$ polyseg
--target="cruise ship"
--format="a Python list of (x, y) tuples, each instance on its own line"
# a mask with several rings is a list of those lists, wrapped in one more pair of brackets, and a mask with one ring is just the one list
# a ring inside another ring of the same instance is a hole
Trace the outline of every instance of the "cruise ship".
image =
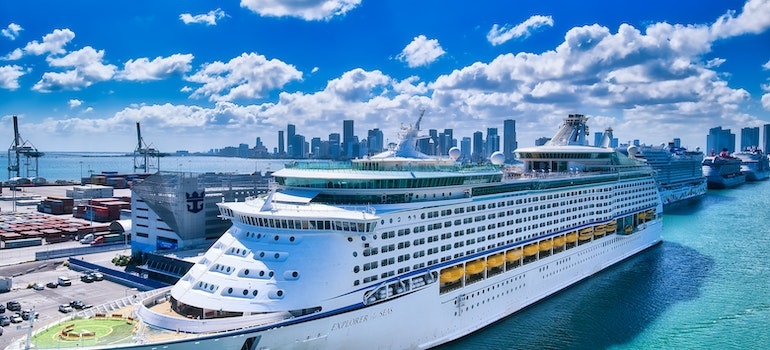
[[(221, 216), (234, 224), (172, 288), (152, 291), (135, 302), (119, 302), (86, 310), (69, 319), (36, 331), (29, 341), (34, 348), (129, 349), (427, 349), (463, 337), (661, 242), (662, 204), (651, 168), (609, 148), (587, 146), (587, 117), (570, 114), (552, 140), (543, 146), (515, 150), (522, 167), (508, 168), (501, 153), (494, 154), (490, 164), (459, 164), (457, 148), (450, 151), (450, 157), (434, 158), (418, 152), (415, 147), (422, 115), (414, 125), (404, 126), (397, 147), (376, 156), (344, 163), (293, 163), (274, 173), (275, 182), (269, 194), (239, 202), (218, 204)], [(117, 326), (105, 331), (92, 325), (84, 331), (78, 322), (116, 319), (130, 326), (127, 336), (118, 336)], [(18, 340), (11, 348), (24, 348), (27, 340)]]
[(655, 171), (655, 177), (658, 184), (662, 201), (665, 208), (674, 204), (701, 198), (707, 191), (707, 181), (702, 170), (702, 163), (704, 159), (704, 153), (698, 150), (692, 151), (682, 147), (678, 147), (671, 141), (668, 145), (654, 146), (644, 145), (630, 148), (628, 152), (634, 158), (646, 161)]
[(746, 182), (746, 175), (741, 172), (741, 159), (729, 155), (725, 149), (717, 155), (705, 156), (702, 165), (702, 170), (703, 174), (707, 179), (707, 185), (709, 189), (722, 189), (736, 187)]
[(765, 153), (755, 147), (752, 147), (740, 152), (735, 152), (732, 156), (741, 160), (741, 164), (740, 168), (742, 173), (746, 176), (746, 181), (759, 181), (767, 179), (770, 177), (770, 163)]

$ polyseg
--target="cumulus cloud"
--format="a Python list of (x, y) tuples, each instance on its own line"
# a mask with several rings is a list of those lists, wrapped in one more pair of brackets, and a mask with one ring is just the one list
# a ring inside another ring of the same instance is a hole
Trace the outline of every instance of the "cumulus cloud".
[(15, 23), (10, 23), (7, 28), (0, 30), (0, 33), (5, 37), (11, 40), (15, 40), (23, 29), (21, 26)]
[(26, 53), (34, 55), (53, 54), (62, 54), (66, 53), (64, 46), (70, 42), (75, 37), (75, 33), (66, 28), (64, 29), (55, 29), (52, 33), (44, 35), (41, 43), (36, 40), (28, 43), (23, 50)]
[(195, 98), (207, 97), (212, 101), (232, 101), (238, 99), (252, 99), (265, 97), (272, 90), (282, 87), (290, 81), (302, 79), (302, 73), (293, 66), (276, 59), (267, 60), (265, 56), (254, 53), (244, 53), (240, 56), (236, 57), (225, 63), (218, 61), (204, 65), (202, 69), (187, 77), (187, 81), (204, 84), (203, 86), (195, 90), (191, 96)]
[(116, 73), (116, 79), (123, 80), (137, 81), (158, 80), (163, 79), (175, 74), (183, 74), (188, 72), (192, 69), (191, 62), (194, 57), (192, 54), (175, 54), (168, 57), (157, 57), (151, 61), (147, 58), (132, 59), (126, 62), (122, 71)]
[(770, 59), (769, 61), (765, 63), (762, 67), (767, 70), (770, 70)]
[(71, 109), (74, 108), (78, 107), (78, 106), (82, 105), (83, 101), (76, 99), (72, 99), (68, 101), (68, 104)]
[(185, 13), (180, 15), (180, 19), (186, 24), (204, 24), (209, 26), (217, 24), (217, 20), (224, 18), (227, 14), (219, 8), (211, 11), (205, 14), (192, 15), (189, 13)]
[(20, 85), (19, 84), (18, 80), (21, 76), (25, 74), (24, 69), (17, 65), (7, 65), (5, 66), (0, 66), (0, 88), (4, 89), (13, 90), (18, 89)]
[(505, 25), (501, 27), (495, 24), (487, 34), (487, 40), (494, 46), (502, 44), (514, 38), (526, 38), (530, 36), (532, 32), (545, 26), (553, 27), (553, 20), (551, 16), (534, 15), (518, 25), (512, 27), (508, 25)]
[(740, 14), (736, 16), (734, 11), (729, 11), (718, 19), (710, 28), (711, 34), (717, 39), (732, 37), (745, 34), (757, 34), (763, 32), (770, 27), (770, 1), (766, 0), (749, 0), (744, 5)]
[(262, 16), (271, 17), (294, 17), (303, 19), (308, 21), (319, 20), (328, 20), (336, 16), (343, 15), (358, 6), (362, 0), (316, 0), (294, 1), (270, 0), (241, 0), (241, 7), (244, 7)]
[(413, 39), (413, 41), (408, 44), (397, 57), (400, 61), (406, 62), (410, 68), (418, 67), (428, 65), (433, 62), (445, 53), (445, 52), (436, 39), (427, 39), (425, 35), (419, 35)]
[(70, 53), (61, 57), (49, 57), (47, 60), (51, 67), (73, 68), (64, 72), (48, 72), (44, 73), (42, 79), (35, 84), (32, 89), (41, 92), (48, 92), (62, 90), (78, 90), (91, 85), (94, 83), (109, 80), (115, 75), (117, 67), (110, 64), (106, 65), (102, 63), (104, 53), (103, 49), (98, 51), (89, 46), (87, 46), (82, 49)]

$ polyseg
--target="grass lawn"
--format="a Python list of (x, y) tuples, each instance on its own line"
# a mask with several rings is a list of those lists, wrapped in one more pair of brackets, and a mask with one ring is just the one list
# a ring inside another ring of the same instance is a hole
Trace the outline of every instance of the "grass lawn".
[[(91, 318), (89, 319), (81, 319), (64, 322), (52, 327), (47, 330), (36, 335), (32, 338), (32, 342), (40, 348), (61, 348), (100, 345), (117, 343), (125, 340), (131, 337), (135, 322), (127, 319), (109, 318)], [(72, 336), (66, 337), (62, 336), (62, 332), (68, 333)], [(93, 334), (81, 337), (79, 334)]]

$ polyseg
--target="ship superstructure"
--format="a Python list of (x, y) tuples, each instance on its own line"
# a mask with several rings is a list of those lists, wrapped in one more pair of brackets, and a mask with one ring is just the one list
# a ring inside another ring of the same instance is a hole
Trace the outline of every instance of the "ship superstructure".
[(731, 155), (734, 157), (740, 159), (741, 163), (740, 170), (746, 177), (746, 181), (759, 181), (767, 179), (770, 177), (770, 163), (766, 154), (762, 150), (752, 147), (753, 148), (748, 148), (740, 152), (736, 152)]
[(667, 145), (655, 146), (642, 145), (638, 147), (632, 146), (626, 151), (633, 157), (644, 161), (655, 169), (655, 178), (658, 183), (662, 201), (665, 207), (675, 203), (701, 198), (707, 191), (707, 182), (702, 170), (702, 163), (705, 155), (699, 150), (692, 151), (682, 147), (676, 147), (673, 142)]
[(433, 347), (468, 334), (517, 311), (661, 241), (662, 205), (651, 168), (609, 148), (586, 146), (587, 117), (570, 114), (555, 137), (546, 146), (518, 149), (516, 153), (524, 167), (515, 169), (496, 164), (464, 165), (449, 158), (431, 158), (414, 150), (420, 122), (404, 128), (399, 147), (375, 156), (346, 163), (293, 163), (274, 173), (275, 183), (270, 194), (240, 202), (218, 204), (222, 216), (234, 224), (173, 288), (157, 292), (131, 307), (137, 328), (130, 340), (117, 344), (94, 344), (92, 348), (159, 349), (207, 349), (213, 346), (229, 349), (329, 348), (416, 349)]

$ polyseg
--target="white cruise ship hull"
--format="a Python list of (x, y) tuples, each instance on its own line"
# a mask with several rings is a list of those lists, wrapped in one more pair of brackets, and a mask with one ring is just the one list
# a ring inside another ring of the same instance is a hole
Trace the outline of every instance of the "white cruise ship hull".
[(336, 314), (305, 321), (275, 325), (268, 328), (250, 331), (244, 330), (163, 343), (127, 345), (121, 344), (109, 347), (115, 349), (234, 349), (423, 349), (433, 347), (462, 337), (489, 325), (656, 244), (661, 242), (662, 218), (645, 223), (639, 232), (629, 235), (611, 234), (593, 241), (460, 288), (440, 295), (438, 284), (398, 298), (349, 311), (329, 311)]

